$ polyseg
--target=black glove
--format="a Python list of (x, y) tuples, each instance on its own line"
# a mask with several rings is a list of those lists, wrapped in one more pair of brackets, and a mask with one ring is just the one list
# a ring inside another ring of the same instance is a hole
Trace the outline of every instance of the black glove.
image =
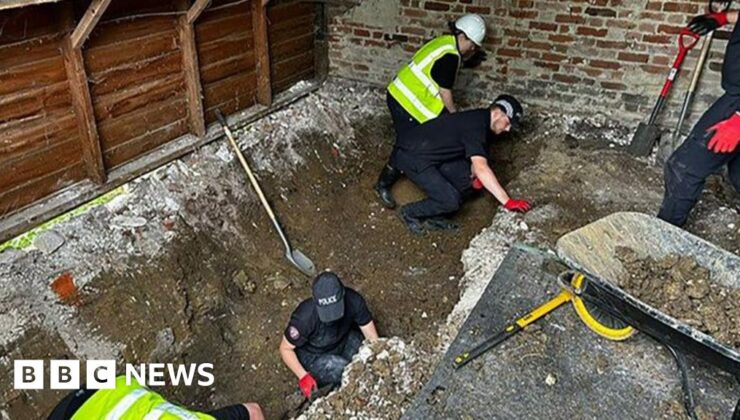
[(487, 54), (482, 50), (476, 50), (474, 54), (469, 58), (463, 61), (463, 68), (475, 68), (481, 65), (482, 62), (487, 60)]
[(728, 19), (727, 12), (721, 12), (717, 13), (713, 13), (697, 16), (692, 19), (688, 25), (688, 29), (697, 34), (703, 36), (719, 28), (728, 24)]

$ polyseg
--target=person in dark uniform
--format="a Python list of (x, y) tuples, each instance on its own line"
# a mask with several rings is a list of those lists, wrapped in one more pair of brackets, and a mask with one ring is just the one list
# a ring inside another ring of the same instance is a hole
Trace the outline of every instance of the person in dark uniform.
[[(483, 18), (476, 14), (466, 14), (450, 24), (451, 34), (439, 36), (427, 43), (418, 50), (410, 62), (402, 67), (387, 89), (387, 105), (391, 115), (397, 139), (407, 131), (444, 113), (453, 113), (458, 110), (454, 101), (452, 91), (460, 67), (473, 68), (481, 64), (487, 57), (481, 47), (487, 31)], [(396, 208), (396, 203), (390, 190), (393, 185), (401, 176), (401, 172), (393, 167), (393, 152), (388, 162), (384, 167), (375, 186), (376, 191), (381, 202), (387, 208)]]
[(116, 386), (111, 389), (88, 389), (84, 386), (77, 390), (71, 392), (57, 404), (47, 420), (94, 419), (147, 419), (152, 418), (161, 419), (184, 418), (203, 420), (263, 420), (264, 416), (260, 406), (256, 403), (236, 404), (205, 413), (189, 410), (168, 402), (157, 393), (140, 384), (134, 379), (127, 385), (126, 376), (118, 376), (116, 380)]
[(279, 348), (282, 360), (299, 380), (299, 386), (306, 398), (311, 398), (312, 393), (320, 387), (340, 384), (343, 370), (360, 347), (364, 339), (372, 341), (378, 338), (377, 331), (365, 299), (353, 289), (345, 287), (337, 275), (331, 272), (324, 272), (316, 277), (312, 285), (313, 297), (302, 302), (293, 312)]
[[(665, 164), (665, 194), (658, 217), (677, 226), (684, 225), (691, 210), (701, 195), (707, 176), (719, 172), (726, 164), (729, 171), (729, 178), (735, 189), (740, 192), (740, 156), (738, 150), (740, 139), (740, 30), (736, 24), (727, 46), (722, 72), (722, 87), (725, 92), (705, 113), (696, 124), (683, 144), (675, 150)], [(689, 23), (689, 29), (700, 35), (704, 35), (729, 23), (735, 24), (738, 19), (738, 10), (697, 16)]]
[(459, 209), (464, 198), (472, 191), (476, 184), (490, 192), (509, 211), (525, 212), (531, 210), (531, 204), (524, 200), (511, 199), (499, 182), (488, 164), (488, 141), (490, 133), (497, 135), (503, 134), (519, 124), (523, 111), (521, 104), (510, 95), (501, 95), (487, 108), (443, 115), (411, 130), (399, 139), (394, 164), (428, 195), (426, 199), (402, 207), (399, 215), (413, 233), (420, 234), (427, 230), (444, 230), (457, 228), (446, 217)]

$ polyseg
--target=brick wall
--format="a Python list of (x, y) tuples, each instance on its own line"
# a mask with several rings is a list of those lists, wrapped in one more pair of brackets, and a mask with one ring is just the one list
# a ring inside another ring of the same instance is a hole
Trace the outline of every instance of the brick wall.
[[(551, 108), (556, 107), (578, 112), (599, 112), (631, 124), (649, 114), (676, 54), (677, 33), (691, 17), (705, 10), (706, 0), (434, 0), (362, 0), (359, 4), (334, 6), (330, 13), (329, 30), (330, 74), (387, 85), (400, 66), (426, 41), (445, 32), (446, 22), (466, 13), (480, 13), (487, 22), (489, 34), (485, 44), (489, 59), (477, 70), (462, 70), (457, 88), (464, 94), (492, 96), (502, 90), (518, 94), (528, 103)], [(709, 62), (704, 71), (691, 117), (693, 122), (720, 93), (720, 68), (729, 32), (720, 32), (714, 42)], [(666, 126), (673, 127), (700, 48), (698, 44), (685, 63), (662, 122)]]

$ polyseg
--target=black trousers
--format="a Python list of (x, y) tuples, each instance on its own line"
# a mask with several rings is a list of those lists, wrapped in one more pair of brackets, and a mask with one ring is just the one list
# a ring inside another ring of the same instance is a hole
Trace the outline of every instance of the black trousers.
[(359, 329), (351, 329), (346, 338), (333, 351), (320, 354), (310, 352), (300, 348), (296, 348), (296, 354), (304, 369), (311, 373), (320, 387), (327, 385), (340, 385), (344, 369), (349, 363), (354, 355), (358, 352), (362, 344), (364, 337)]
[(724, 95), (712, 105), (695, 126), (689, 136), (680, 147), (675, 150), (666, 163), (664, 168), (665, 184), (665, 194), (658, 217), (677, 226), (685, 224), (691, 210), (698, 200), (704, 187), (706, 179), (709, 175), (719, 172), (726, 164), (729, 171), (730, 180), (736, 190), (740, 192), (740, 150), (730, 153), (715, 153), (706, 147), (712, 135), (706, 131), (714, 125), (732, 116), (740, 107), (740, 97), (736, 96)]
[(400, 150), (396, 153), (395, 165), (406, 174), (406, 176), (427, 194), (427, 198), (423, 200), (405, 206), (407, 215), (420, 219), (442, 216), (446, 216), (457, 211), (466, 197), (472, 193), (471, 178), (471, 163), (466, 159), (452, 161), (430, 166), (418, 160), (407, 152)]

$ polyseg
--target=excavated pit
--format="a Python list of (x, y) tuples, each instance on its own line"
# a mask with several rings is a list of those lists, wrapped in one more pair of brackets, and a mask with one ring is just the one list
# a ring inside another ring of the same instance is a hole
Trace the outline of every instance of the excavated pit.
[[(309, 410), (308, 417), (330, 415), (339, 419), (348, 409), (374, 417), (398, 417), (429, 376), (437, 360), (513, 241), (522, 240), (538, 247), (551, 247), (560, 235), (617, 210), (655, 212), (660, 202), (662, 184), (660, 168), (634, 160), (601, 139), (599, 127), (588, 133), (579, 122), (577, 138), (568, 134), (573, 121), (535, 111), (523, 133), (496, 141), (492, 149), (492, 167), (513, 195), (534, 200), (536, 210), (525, 216), (502, 212), (490, 197), (479, 197), (466, 204), (456, 219), (462, 226), (457, 234), (410, 235), (394, 213), (377, 204), (372, 187), (390, 149), (393, 133), (382, 90), (348, 82), (332, 81), (310, 96), (236, 133), (294, 244), (313, 259), (319, 269), (329, 268), (366, 296), (382, 336), (395, 337), (365, 356), (376, 367), (365, 374), (356, 367), (349, 370), (366, 382), (379, 382), (337, 393)], [(217, 141), (132, 183), (123, 197), (54, 228), (65, 240), (64, 246), (49, 255), (37, 250), (4, 253), (0, 269), (0, 377), (12, 377), (13, 359), (114, 358), (121, 362), (215, 363), (216, 385), (211, 388), (161, 388), (169, 399), (200, 410), (248, 400), (261, 403), (268, 418), (282, 418), (294, 408), (290, 401), (297, 390), (296, 380), (280, 360), (277, 348), (290, 313), (310, 293), (309, 280), (291, 268), (282, 257), (282, 246), (225, 141)], [(713, 181), (688, 229), (738, 254), (740, 221), (731, 198), (719, 193), (722, 183)], [(42, 418), (64, 394), (60, 391), (17, 391), (6, 381), (0, 384), (0, 418)], [(51, 286), (64, 275), (73, 278), (75, 299), (61, 299)], [(402, 204), (421, 197), (421, 193), (404, 179), (393, 191)], [(372, 394), (387, 396), (372, 401)]]

